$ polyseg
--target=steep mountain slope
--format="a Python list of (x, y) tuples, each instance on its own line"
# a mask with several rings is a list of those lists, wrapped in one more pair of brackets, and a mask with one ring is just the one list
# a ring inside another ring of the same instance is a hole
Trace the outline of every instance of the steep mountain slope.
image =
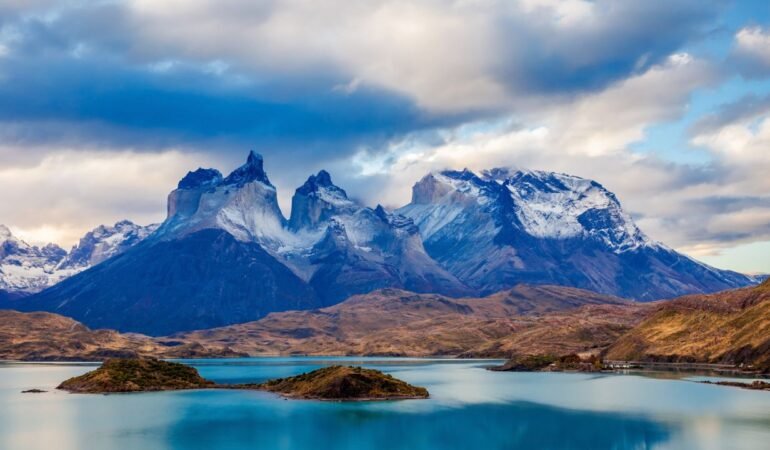
[(166, 358), (211, 357), (223, 356), (228, 357), (240, 355), (223, 347), (206, 347), (196, 343), (187, 344), (176, 341), (156, 340), (137, 334), (121, 334), (111, 330), (92, 330), (77, 321), (55, 314), (39, 312), (27, 313), (0, 309), (0, 360), (55, 361), (85, 361), (100, 360), (110, 357), (123, 357), (152, 356)]
[(41, 248), (29, 245), (25, 242), (13, 236), (6, 226), (0, 225), (0, 290), (7, 292), (7, 297), (19, 297), (42, 290), (85, 269), (120, 253), (140, 242), (156, 229), (158, 225), (140, 226), (128, 221), (121, 221), (112, 226), (100, 226), (89, 232), (68, 252), (52, 243)]
[(751, 365), (770, 372), (770, 279), (759, 286), (707, 295), (694, 295), (660, 303), (649, 317), (621, 338), (609, 348), (606, 358), (612, 360), (638, 361), (644, 360), (727, 363)]
[(567, 175), (544, 172), (495, 169), (478, 175), (470, 171), (446, 171), (427, 175), (414, 186), (412, 202), (396, 211), (413, 219), (420, 230), (428, 254), (467, 285), (486, 293), (504, 289), (520, 282), (557, 284), (577, 287), (639, 300), (650, 300), (673, 297), (688, 293), (711, 292), (753, 284), (754, 279), (737, 273), (719, 270), (697, 262), (647, 238), (623, 209), (615, 196), (596, 182)]
[[(297, 189), (292, 200), (292, 213), (288, 225), (297, 235), (322, 236), (304, 255), (288, 255), (298, 270), (308, 274), (308, 280), (327, 304), (333, 304), (353, 294), (368, 292), (383, 287), (393, 287), (422, 292), (434, 292), (452, 295), (468, 294), (472, 292), (429, 257), (425, 251), (418, 231), (411, 220), (403, 216), (388, 213), (380, 206), (374, 209), (361, 206), (350, 200), (344, 190), (334, 185), (329, 174), (323, 170), (308, 179), (304, 185)], [(300, 261), (305, 255), (305, 265)]]
[(173, 240), (147, 240), (128, 251), (74, 276), (32, 297), (10, 304), (14, 308), (26, 311), (40, 310), (53, 312), (75, 318), (93, 327), (139, 332), (151, 335), (163, 335), (182, 330), (207, 328), (254, 320), (272, 311), (315, 308), (321, 305), (310, 287), (256, 243), (242, 243), (223, 230), (204, 229)]
[(260, 321), (182, 334), (172, 337), (187, 342), (200, 342), (209, 345), (224, 346), (249, 354), (333, 354), (426, 356), (433, 355), (454, 355), (506, 357), (515, 351), (567, 353), (608, 345), (641, 319), (642, 306), (623, 300), (576, 289), (552, 286), (521, 286), (484, 298), (451, 298), (434, 294), (419, 294), (393, 289), (384, 289), (368, 294), (354, 296), (342, 303), (315, 311), (296, 311), (271, 314)]

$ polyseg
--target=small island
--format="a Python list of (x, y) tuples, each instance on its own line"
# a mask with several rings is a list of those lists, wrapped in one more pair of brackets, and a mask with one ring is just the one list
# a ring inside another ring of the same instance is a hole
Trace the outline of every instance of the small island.
[(770, 391), (770, 382), (761, 381), (757, 380), (752, 382), (724, 381), (710, 381), (701, 381), (701, 383), (708, 384), (712, 384), (716, 385), (725, 386), (735, 387), (752, 390), (759, 390)]
[(100, 368), (80, 376), (69, 379), (60, 384), (57, 388), (76, 393), (116, 393), (160, 391), (207, 388), (216, 387), (215, 383), (200, 376), (195, 368), (182, 364), (149, 358), (145, 359), (115, 359), (106, 359)]
[(260, 389), (278, 393), (289, 398), (329, 400), (381, 400), (404, 399), (422, 399), (430, 397), (427, 389), (414, 386), (376, 370), (357, 367), (335, 365), (292, 377), (273, 380), (259, 385)]
[(586, 357), (582, 357), (576, 354), (571, 354), (560, 356), (546, 354), (544, 355), (515, 355), (508, 360), (503, 365), (489, 368), (493, 371), (504, 371), (527, 372), (539, 371), (546, 372), (560, 372), (564, 371), (575, 372), (595, 372), (602, 371), (604, 367), (600, 359), (593, 355)]
[(69, 379), (60, 384), (57, 388), (75, 393), (99, 393), (103, 394), (181, 390), (194, 389), (227, 389), (260, 390), (276, 393), (288, 398), (349, 401), (411, 399), (420, 399), (429, 397), (428, 391), (421, 387), (416, 387), (376, 370), (335, 365), (292, 377), (273, 380), (259, 384), (219, 384), (201, 377), (195, 368), (183, 364), (149, 358), (145, 359), (108, 359), (97, 369), (80, 376)]

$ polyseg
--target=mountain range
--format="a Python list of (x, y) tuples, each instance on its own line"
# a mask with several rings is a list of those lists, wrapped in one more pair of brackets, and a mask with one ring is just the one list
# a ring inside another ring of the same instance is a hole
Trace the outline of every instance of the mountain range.
[(690, 293), (707, 293), (756, 283), (752, 277), (709, 267), (646, 237), (622, 208), (616, 196), (596, 182), (564, 174), (496, 169), (478, 174), (470, 171), (445, 171), (429, 174), (414, 186), (411, 203), (394, 211), (364, 206), (349, 198), (325, 170), (313, 175), (295, 191), (288, 220), (277, 203), (277, 192), (266, 174), (262, 157), (252, 151), (244, 164), (225, 177), (217, 169), (199, 169), (188, 173), (169, 196), (166, 221), (129, 242), (100, 263), (73, 250), (45, 266), (57, 268), (68, 257), (81, 263), (60, 267), (77, 273), (29, 298), (1, 300), (0, 306), (28, 311), (37, 310), (56, 312), (83, 321), (86, 325), (156, 335), (249, 322), (276, 311), (317, 309), (333, 305), (351, 296), (387, 287), (457, 297), (485, 295), (510, 288), (522, 282), (580, 287), (599, 293), (650, 301)]
[(31, 245), (13, 235), (7, 227), (0, 224), (0, 291), (9, 297), (22, 297), (54, 285), (60, 281), (123, 252), (148, 236), (156, 230), (158, 225), (140, 226), (124, 219), (113, 226), (102, 225), (86, 233), (74, 247), (68, 252), (55, 244), (48, 244), (42, 247)]

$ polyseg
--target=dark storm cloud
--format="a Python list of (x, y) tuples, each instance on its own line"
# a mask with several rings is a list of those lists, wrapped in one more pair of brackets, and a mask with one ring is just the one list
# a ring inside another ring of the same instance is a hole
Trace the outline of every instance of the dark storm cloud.
[(712, 31), (714, 20), (723, 9), (726, 1), (685, 0), (672, 2), (600, 0), (592, 3), (596, 15), (585, 22), (570, 24), (555, 24), (552, 17), (535, 14), (527, 17), (508, 17), (499, 19), (502, 23), (500, 40), (503, 44), (498, 73), (515, 90), (527, 90), (548, 93), (567, 93), (597, 90), (634, 73), (639, 73), (662, 61), (688, 41), (702, 37)]
[[(273, 70), (263, 60), (256, 66), (232, 58), (224, 62), (198, 60), (168, 45), (140, 45), (142, 24), (124, 2), (49, 3), (35, 2), (27, 15), (20, 3), (2, 11), (6, 55), (0, 59), (0, 121), (7, 125), (1, 133), (6, 142), (87, 144), (91, 146), (149, 148), (171, 144), (201, 148), (215, 142), (226, 147), (272, 146), (294, 151), (314, 151), (321, 160), (328, 151), (337, 159), (363, 144), (372, 149), (392, 138), (425, 129), (448, 126), (505, 112), (499, 108), (446, 112), (426, 111), (406, 94), (364, 83), (352, 90), (338, 89), (356, 76), (334, 62), (319, 60), (315, 70), (291, 74), (284, 70)], [(540, 95), (572, 93), (598, 89), (657, 62), (688, 40), (699, 36), (719, 9), (719, 2), (681, 0), (664, 4), (596, 1), (594, 16), (585, 22), (566, 26), (556, 23), (552, 12), (512, 13), (506, 3), (490, 3), (488, 14), (500, 17), (493, 20), (501, 52), (497, 54), (499, 67), (489, 69), (502, 85)], [(282, 10), (281, 2), (265, 2), (242, 10), (257, 22)], [(269, 46), (269, 42), (246, 42), (242, 45)]]

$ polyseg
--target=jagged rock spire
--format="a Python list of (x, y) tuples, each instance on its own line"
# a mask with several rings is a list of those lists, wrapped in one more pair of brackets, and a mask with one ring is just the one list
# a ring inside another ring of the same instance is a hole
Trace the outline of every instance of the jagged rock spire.
[(232, 184), (241, 186), (252, 181), (258, 181), (270, 186), (272, 186), (264, 170), (263, 163), (263, 156), (251, 150), (248, 156), (246, 163), (233, 171), (233, 172), (224, 179), (224, 184), (230, 185)]

